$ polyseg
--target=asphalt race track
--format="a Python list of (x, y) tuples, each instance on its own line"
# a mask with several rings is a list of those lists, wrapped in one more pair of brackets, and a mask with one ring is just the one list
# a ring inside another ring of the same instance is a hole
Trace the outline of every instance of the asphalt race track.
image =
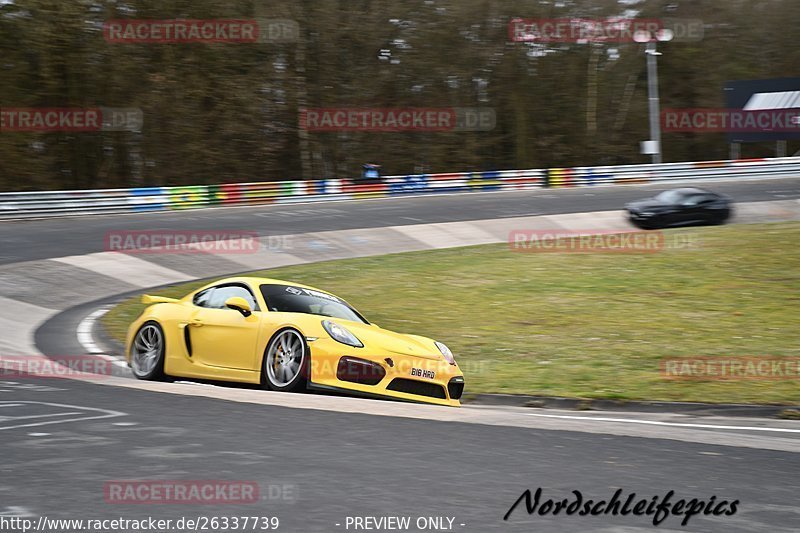
[[(0, 465), (0, 521), (5, 516), (87, 518), (278, 516), (281, 532), (354, 531), (347, 517), (409, 516), (413, 523), (420, 517), (452, 517), (451, 529), (440, 527), (426, 531), (642, 531), (655, 529), (651, 516), (528, 516), (522, 503), (506, 522), (502, 518), (526, 489), (543, 488), (544, 498), (572, 498), (575, 489), (588, 499), (609, 499), (618, 488), (648, 500), (675, 490), (673, 499), (740, 500), (734, 516), (695, 516), (683, 527), (679, 517), (669, 516), (657, 528), (661, 531), (796, 531), (800, 518), (800, 422), (742, 417), (557, 411), (525, 408), (467, 406), (457, 409), (311, 394), (282, 394), (244, 388), (179, 383), (153, 384), (112, 377), (71, 380), (0, 376), (0, 441), (5, 459)], [(256, 231), (263, 236), (617, 210), (627, 201), (649, 195), (666, 187), (650, 185), (458, 195), (18, 222), (0, 223), (0, 299), (15, 307), (0, 319), (3, 336), (14, 337), (12, 328), (47, 322), (30, 342), (45, 353), (65, 353), (80, 349), (75, 336), (76, 324), (103, 299), (157, 284), (161, 274), (177, 272), (160, 263), (129, 283), (97, 274), (97, 286), (75, 286), (64, 261), (56, 271), (50, 259), (101, 253), (107, 231), (146, 229), (203, 229)], [(208, 505), (151, 505), (108, 503), (104, 497), (104, 485), (115, 480), (252, 480), (261, 488), (258, 502)], [(800, 197), (800, 178), (704, 184), (741, 202), (796, 202)], [(68, 267), (91, 273), (81, 259), (70, 259)], [(4, 348), (22, 350), (27, 346), (16, 339)], [(222, 269), (231, 267), (211, 258), (207, 264)], [(179, 273), (202, 278), (200, 270)]]
[[(0, 264), (98, 252), (104, 249), (104, 237), (107, 232), (161, 229), (182, 230), (202, 229), (252, 231), (264, 236), (337, 230), (541, 215), (618, 210), (627, 202), (652, 195), (676, 185), (662, 183), (636, 186), (604, 186), (567, 189), (538, 189), (516, 192), (467, 193), (334, 202), (318, 202), (250, 207), (223, 208), (170, 212), (0, 223)], [(782, 179), (762, 180), (710, 181), (699, 185), (730, 196), (737, 202), (754, 202), (800, 198), (800, 178)]]
[[(19, 380), (15, 383), (58, 388), (44, 391), (12, 388), (3, 400), (40, 402), (97, 407), (125, 414), (105, 419), (13, 428), (13, 419), (0, 422), (4, 456), (0, 486), (4, 506), (22, 508), (30, 516), (76, 518), (218, 516), (278, 516), (282, 530), (296, 532), (343, 532), (347, 516), (454, 516), (454, 531), (642, 531), (654, 529), (650, 517), (527, 516), (522, 505), (505, 523), (502, 517), (525, 489), (542, 488), (546, 494), (566, 499), (576, 489), (588, 498), (609, 499), (617, 487), (647, 499), (674, 490), (678, 498), (739, 499), (741, 508), (735, 516), (715, 518), (694, 516), (686, 529), (675, 516), (665, 519), (659, 531), (753, 531), (796, 532), (799, 441), (776, 435), (796, 446), (794, 452), (581, 432), (580, 428), (551, 430), (266, 406), (192, 396), (177, 396), (61, 380)], [(263, 499), (253, 504), (202, 506), (105, 504), (102, 487), (108, 480), (151, 479), (217, 479), (257, 481)], [(730, 436), (748, 432), (700, 430), (723, 443)], [(503, 412), (507, 418), (524, 418), (523, 412)], [(358, 400), (367, 412), (373, 401)], [(14, 417), (13, 406), (1, 410)]]

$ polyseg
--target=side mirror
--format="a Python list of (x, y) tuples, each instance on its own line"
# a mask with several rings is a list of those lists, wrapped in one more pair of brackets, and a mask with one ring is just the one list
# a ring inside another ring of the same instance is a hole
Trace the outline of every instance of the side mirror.
[(225, 301), (225, 307), (239, 311), (244, 317), (249, 317), (252, 313), (252, 309), (250, 305), (244, 298), (235, 296), (230, 298)]

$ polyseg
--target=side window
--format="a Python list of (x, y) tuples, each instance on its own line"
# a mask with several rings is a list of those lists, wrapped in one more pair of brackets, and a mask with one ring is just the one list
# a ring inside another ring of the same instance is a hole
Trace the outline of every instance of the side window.
[(701, 197), (699, 203), (701, 205), (705, 205), (710, 204), (716, 201), (716, 197), (714, 195), (706, 194)]
[(209, 307), (209, 301), (215, 288), (210, 288), (202, 291), (196, 294), (193, 299), (193, 305), (201, 307)]
[(225, 301), (232, 297), (242, 297), (248, 302), (253, 310), (258, 310), (257, 304), (253, 296), (248, 289), (238, 285), (230, 285), (224, 286), (216, 287), (211, 296), (207, 307), (219, 309), (225, 309)]
[(699, 204), (703, 199), (704, 196), (695, 194), (684, 199), (682, 203), (682, 205), (687, 206), (695, 206)]

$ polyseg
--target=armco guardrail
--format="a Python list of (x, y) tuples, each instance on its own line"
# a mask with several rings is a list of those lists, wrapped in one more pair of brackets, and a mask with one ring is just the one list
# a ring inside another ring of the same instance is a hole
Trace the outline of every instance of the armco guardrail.
[(631, 165), (427, 174), (383, 177), (378, 183), (363, 184), (347, 179), (245, 183), (214, 185), (91, 190), (0, 193), (0, 218), (10, 219), (190, 209), (217, 206), (228, 206), (352, 199), (418, 194), (476, 191), (525, 189), (551, 187), (579, 187), (597, 185), (661, 182), (694, 179), (784, 177), (800, 176), (800, 157), (783, 158)]

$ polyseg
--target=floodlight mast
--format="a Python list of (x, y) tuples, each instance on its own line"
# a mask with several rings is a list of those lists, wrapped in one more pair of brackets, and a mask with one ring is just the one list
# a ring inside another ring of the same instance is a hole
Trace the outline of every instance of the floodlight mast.
[(647, 59), (648, 83), (648, 100), (650, 127), (650, 140), (653, 146), (651, 153), (653, 164), (660, 164), (662, 160), (660, 117), (660, 104), (658, 88), (657, 63), (657, 56), (662, 54), (657, 51), (656, 42), (669, 42), (675, 36), (670, 29), (662, 29), (654, 33), (642, 30), (634, 33), (633, 38), (635, 42), (647, 44), (645, 52)]

